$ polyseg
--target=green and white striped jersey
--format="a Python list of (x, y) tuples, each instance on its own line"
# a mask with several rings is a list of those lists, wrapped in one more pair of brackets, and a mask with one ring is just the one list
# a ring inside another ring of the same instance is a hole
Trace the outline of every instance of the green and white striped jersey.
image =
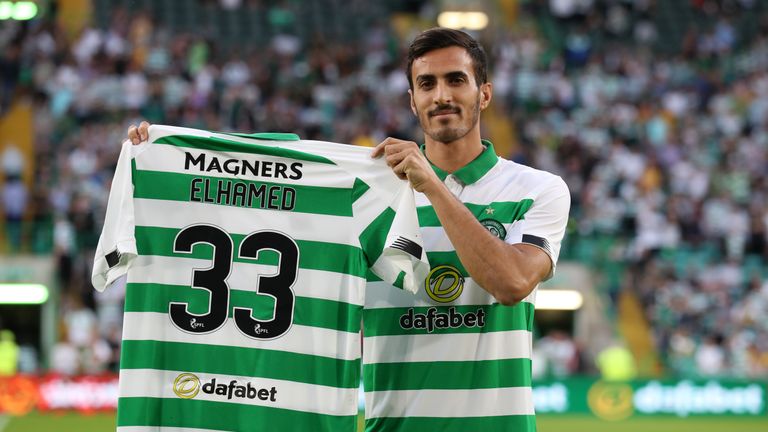
[[(455, 432), (477, 431), (510, 432), (534, 431), (536, 427), (531, 384), (531, 352), (535, 291), (516, 306), (503, 306), (476, 284), (465, 270), (432, 207), (424, 195), (416, 193), (419, 222), (431, 268), (430, 273), (416, 296), (395, 289), (385, 282), (370, 282), (367, 290), (364, 313), (364, 349), (363, 360), (367, 431), (421, 432), (426, 431)], [(472, 162), (452, 174), (433, 167), (442, 180), (488, 230), (508, 243), (528, 243), (540, 247), (551, 257), (554, 271), (568, 216), (570, 197), (567, 187), (560, 177), (497, 157), (490, 142), (485, 141), (486, 150)]]
[(357, 421), (361, 347), (360, 327), (367, 270), (408, 291), (415, 291), (428, 270), (417, 221), (412, 188), (393, 174), (383, 161), (369, 158), (370, 149), (315, 141), (302, 141), (292, 134), (235, 135), (163, 126), (151, 126), (147, 143), (136, 146), (124, 142), (112, 186), (104, 226), (96, 254), (92, 279), (98, 291), (124, 279), (126, 290), (117, 423), (119, 431), (355, 431)]

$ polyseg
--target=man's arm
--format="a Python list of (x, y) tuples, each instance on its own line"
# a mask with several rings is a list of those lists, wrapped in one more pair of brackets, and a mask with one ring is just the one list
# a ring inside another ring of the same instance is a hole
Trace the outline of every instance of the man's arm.
[(505, 305), (513, 305), (527, 297), (533, 290), (549, 273), (553, 264), (548, 254), (538, 247), (522, 243), (508, 244), (491, 234), (476, 218), (442, 183), (433, 187), (425, 189), (424, 193), (430, 201), (461, 262), (476, 283), (495, 297), (498, 302)]
[(415, 143), (389, 138), (373, 149), (372, 157), (385, 156), (387, 162), (398, 176), (409, 180), (414, 189), (425, 194), (431, 203), (462, 264), (477, 284), (494, 296), (499, 303), (512, 306), (527, 297), (533, 290), (551, 271), (552, 261), (546, 252), (535, 246), (521, 243), (510, 245), (497, 238), (481, 225), (474, 216), (447, 188), (439, 179)]

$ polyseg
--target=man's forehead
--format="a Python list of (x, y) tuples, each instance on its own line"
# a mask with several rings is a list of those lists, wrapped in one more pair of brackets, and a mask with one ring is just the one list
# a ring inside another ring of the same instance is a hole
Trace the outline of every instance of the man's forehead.
[(415, 59), (412, 66), (413, 76), (418, 77), (422, 75), (443, 75), (458, 72), (462, 72), (472, 76), (473, 67), (472, 60), (466, 50), (460, 47), (448, 47), (431, 51)]

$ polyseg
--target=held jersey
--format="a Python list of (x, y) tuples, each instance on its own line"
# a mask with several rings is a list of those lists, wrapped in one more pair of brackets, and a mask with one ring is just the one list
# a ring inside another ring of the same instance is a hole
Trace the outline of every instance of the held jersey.
[(302, 141), (292, 134), (237, 135), (152, 125), (148, 142), (136, 146), (124, 142), (111, 189), (105, 223), (96, 253), (92, 281), (99, 291), (117, 281), (126, 281), (126, 291), (117, 421), (118, 431), (355, 431), (357, 422), (360, 369), (360, 327), (366, 277), (369, 270), (397, 286), (414, 292), (428, 271), (411, 188), (395, 176), (383, 161), (369, 158), (370, 149), (315, 141)]
[[(535, 291), (515, 306), (503, 306), (475, 283), (462, 265), (434, 210), (424, 195), (416, 193), (419, 222), (431, 268), (430, 272), (416, 296), (403, 294), (385, 282), (369, 282), (364, 311), (364, 377), (367, 431), (419, 432), (424, 431), (458, 432), (470, 431), (519, 432), (536, 430), (531, 383), (531, 349)], [(554, 271), (568, 216), (570, 197), (566, 184), (557, 176), (496, 157), (491, 143), (484, 141), (487, 149), (472, 162), (450, 175), (433, 166), (445, 184), (491, 233), (509, 244), (526, 243), (541, 248), (551, 258)]]

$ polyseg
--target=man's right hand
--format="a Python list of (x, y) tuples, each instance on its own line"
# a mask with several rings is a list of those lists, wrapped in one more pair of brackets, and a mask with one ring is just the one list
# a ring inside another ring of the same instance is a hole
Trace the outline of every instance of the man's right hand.
[(148, 140), (149, 136), (148, 131), (150, 125), (147, 121), (142, 121), (139, 126), (131, 125), (128, 130), (128, 138), (132, 143), (133, 145), (137, 145), (144, 141)]
[(410, 183), (414, 190), (424, 193), (428, 195), (430, 191), (434, 190), (442, 185), (441, 181), (435, 173), (430, 164), (415, 142), (388, 137), (374, 148), (370, 157), (377, 158), (384, 156), (387, 164), (400, 179), (407, 179)]

